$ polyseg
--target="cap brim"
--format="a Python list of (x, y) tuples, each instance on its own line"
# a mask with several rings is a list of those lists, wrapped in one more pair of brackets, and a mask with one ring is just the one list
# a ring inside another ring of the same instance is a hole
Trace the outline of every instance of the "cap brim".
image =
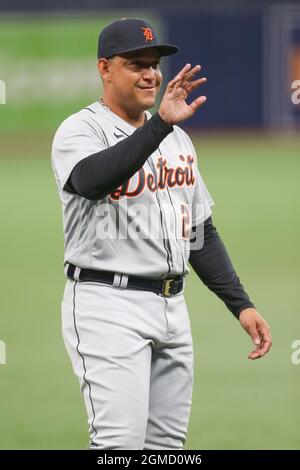
[(124, 53), (137, 51), (149, 49), (155, 49), (159, 51), (160, 56), (166, 56), (171, 55), (179, 51), (178, 47), (174, 45), (147, 45), (142, 47), (136, 48), (134, 48), (118, 51), (113, 55), (119, 55)]
[(173, 45), (161, 45), (156, 47), (159, 51), (161, 56), (166, 56), (171, 55), (179, 51), (179, 49), (177, 46)]

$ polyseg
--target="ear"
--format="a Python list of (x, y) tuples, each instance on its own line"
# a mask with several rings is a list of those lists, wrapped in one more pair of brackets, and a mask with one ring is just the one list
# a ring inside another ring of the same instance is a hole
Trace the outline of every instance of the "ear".
[(98, 61), (97, 65), (99, 73), (104, 81), (109, 82), (111, 78), (112, 70), (112, 65), (110, 61), (110, 60), (104, 58), (100, 58)]

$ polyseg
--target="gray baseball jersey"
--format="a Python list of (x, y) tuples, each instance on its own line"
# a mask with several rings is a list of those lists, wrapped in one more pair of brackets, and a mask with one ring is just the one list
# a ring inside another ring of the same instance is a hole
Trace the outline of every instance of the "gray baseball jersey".
[[(135, 128), (97, 101), (67, 118), (60, 126), (54, 138), (52, 150), (52, 164), (63, 208), (63, 218), (66, 261), (82, 268), (89, 268), (163, 279), (167, 275), (188, 274), (188, 261), (190, 249), (190, 230), (192, 226), (200, 224), (210, 216), (213, 203), (197, 167), (196, 152), (190, 139), (180, 127), (174, 125), (174, 131), (163, 140), (156, 151), (149, 157), (141, 169), (124, 185), (116, 189), (101, 200), (92, 201), (67, 192), (63, 188), (76, 164), (86, 157), (114, 145), (134, 132)], [(146, 112), (147, 119), (151, 118), (151, 114)]]

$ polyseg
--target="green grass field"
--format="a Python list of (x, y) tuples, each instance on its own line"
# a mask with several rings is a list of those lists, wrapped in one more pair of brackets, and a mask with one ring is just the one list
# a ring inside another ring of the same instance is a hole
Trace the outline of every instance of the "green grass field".
[[(252, 346), (250, 340), (221, 302), (192, 275), (188, 281), (186, 296), (192, 322), (195, 356), (195, 375), (193, 403), (186, 449), (299, 449), (300, 436), (299, 421), (300, 366), (291, 363), (291, 342), (300, 337), (299, 303), (298, 299), (299, 283), (299, 140), (291, 138), (264, 138), (256, 136), (215, 135), (211, 137), (195, 137), (201, 171), (215, 201), (214, 220), (226, 244), (241, 278), (258, 308), (272, 326), (274, 341), (272, 352), (263, 360), (252, 362), (246, 358)], [(8, 364), (0, 366), (1, 397), (0, 406), (0, 449), (84, 449), (88, 441), (85, 411), (78, 384), (73, 374), (62, 340), (60, 328), (60, 303), (65, 281), (62, 273), (63, 245), (60, 205), (50, 163), (51, 135), (18, 135), (13, 137), (1, 135), (1, 267), (0, 271), (1, 295), (0, 339), (6, 343)]]

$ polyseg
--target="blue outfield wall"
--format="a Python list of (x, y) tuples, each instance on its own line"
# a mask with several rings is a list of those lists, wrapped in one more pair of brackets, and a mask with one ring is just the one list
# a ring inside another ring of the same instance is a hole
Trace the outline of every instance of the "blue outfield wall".
[[(171, 42), (180, 46), (180, 52), (172, 57), (170, 61), (170, 73), (175, 74), (181, 66), (187, 62), (194, 64), (199, 63), (203, 66), (203, 73), (208, 79), (208, 83), (197, 91), (207, 95), (207, 102), (201, 112), (197, 113), (189, 122), (190, 126), (213, 127), (260, 127), (263, 123), (263, 72), (262, 19), (259, 13), (250, 14), (246, 12), (224, 14), (195, 12), (192, 16), (190, 12), (185, 14), (181, 12), (180, 14), (168, 14), (167, 18), (168, 30), (168, 37)], [(197, 96), (195, 91), (193, 96)]]

